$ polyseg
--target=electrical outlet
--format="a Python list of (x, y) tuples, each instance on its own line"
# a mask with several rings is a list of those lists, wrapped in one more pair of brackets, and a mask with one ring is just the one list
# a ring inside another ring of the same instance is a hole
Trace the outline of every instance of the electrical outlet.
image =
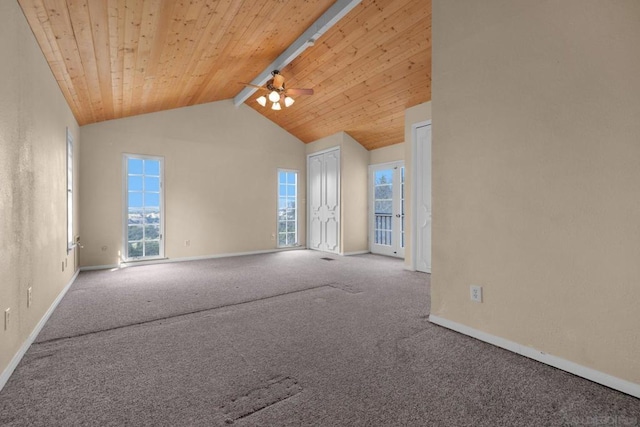
[(31, 307), (32, 303), (32, 287), (28, 287), (27, 292), (27, 307)]
[(482, 303), (482, 287), (480, 286), (473, 285), (471, 286), (470, 287), (470, 295), (471, 301)]
[(190, 245), (190, 240), (185, 240), (185, 246), (189, 247)]
[(4, 313), (4, 329), (6, 332), (9, 328), (10, 322), (10, 308), (7, 308)]
[(271, 240), (275, 240), (276, 238), (276, 237), (275, 233), (272, 233), (271, 236)]
[(65, 264), (63, 260), (61, 264), (62, 264), (62, 272), (64, 272), (65, 268)]

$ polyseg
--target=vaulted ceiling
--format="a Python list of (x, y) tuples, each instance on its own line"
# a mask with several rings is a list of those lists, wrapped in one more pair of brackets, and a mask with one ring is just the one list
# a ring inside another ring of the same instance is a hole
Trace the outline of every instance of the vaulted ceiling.
[[(80, 125), (146, 113), (232, 98), (244, 88), (238, 82), (250, 82), (261, 72), (333, 4), (335, 0), (18, 0), (60, 87)], [(431, 100), (431, 0), (364, 0), (281, 71), (288, 87), (313, 88), (314, 96), (297, 96), (294, 106), (277, 111), (261, 107), (252, 95), (245, 103), (306, 143), (344, 130), (369, 150), (404, 141), (404, 109)]]

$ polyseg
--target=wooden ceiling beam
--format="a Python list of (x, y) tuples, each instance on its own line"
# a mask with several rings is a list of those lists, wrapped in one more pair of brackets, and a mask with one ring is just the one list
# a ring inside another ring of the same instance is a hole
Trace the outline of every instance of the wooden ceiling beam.
[[(327, 11), (306, 30), (281, 54), (258, 75), (251, 83), (259, 86), (264, 85), (269, 79), (273, 70), (283, 68), (296, 58), (305, 50), (310, 46), (313, 46), (316, 40), (320, 37), (363, 0), (337, 0)], [(238, 106), (246, 101), (257, 89), (245, 86), (234, 98), (234, 104)]]

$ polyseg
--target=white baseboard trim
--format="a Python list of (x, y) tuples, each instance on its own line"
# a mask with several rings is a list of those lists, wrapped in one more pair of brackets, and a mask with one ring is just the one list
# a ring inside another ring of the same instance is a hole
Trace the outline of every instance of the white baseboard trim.
[(368, 254), (371, 252), (367, 250), (363, 250), (365, 251), (361, 251), (347, 252), (340, 254), (343, 256), (350, 256), (359, 255)]
[(53, 302), (27, 338), (12, 359), (9, 364), (4, 370), (0, 376), (0, 391), (3, 389), (15, 369), (46, 323), (51, 315), (76, 279), (79, 273), (78, 269)]
[[(288, 251), (294, 250), (298, 250), (307, 249), (301, 246), (300, 247), (282, 248), (271, 249), (245, 252), (227, 253), (220, 254), (189, 257), (176, 258), (163, 260), (158, 262), (149, 262), (152, 263), (160, 263), (177, 262), (192, 261), (223, 258), (231, 257), (244, 256), (264, 254)], [(137, 263), (128, 263), (129, 266), (137, 265), (141, 265), (143, 262)]]
[(289, 247), (286, 247), (278, 248), (272, 251), (275, 252), (291, 251), (300, 250), (305, 250), (308, 248), (305, 246), (293, 246)]
[(539, 350), (478, 330), (462, 324), (433, 315), (429, 315), (429, 321), (433, 323), (477, 339), (513, 352), (578, 376), (603, 385), (630, 395), (640, 399), (640, 385), (578, 364), (562, 358), (548, 354)]
[(84, 271), (103, 270), (108, 269), (119, 268), (118, 264), (113, 264), (109, 265), (104, 265), (90, 266), (80, 267), (80, 271)]
[(84, 271), (125, 268), (146, 265), (170, 263), (202, 260), (222, 258), (253, 255), (298, 250), (306, 250), (306, 246), (299, 246), (293, 247), (271, 249), (255, 251), (219, 254), (176, 258), (165, 258), (152, 260), (140, 261), (124, 262), (120, 264), (89, 266), (81, 267), (79, 271)]

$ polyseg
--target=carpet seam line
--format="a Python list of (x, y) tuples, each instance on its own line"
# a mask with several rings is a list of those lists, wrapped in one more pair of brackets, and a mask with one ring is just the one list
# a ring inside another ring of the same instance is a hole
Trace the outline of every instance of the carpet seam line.
[(289, 295), (327, 287), (334, 289), (343, 290), (333, 285), (336, 283), (329, 283), (314, 287), (273, 295), (252, 300), (234, 303), (192, 311), (154, 319), (115, 327), (69, 336), (50, 339), (44, 341), (34, 342), (31, 346), (49, 344), (82, 337), (92, 335), (143, 325), (166, 320), (174, 319), (216, 310), (258, 302)]

